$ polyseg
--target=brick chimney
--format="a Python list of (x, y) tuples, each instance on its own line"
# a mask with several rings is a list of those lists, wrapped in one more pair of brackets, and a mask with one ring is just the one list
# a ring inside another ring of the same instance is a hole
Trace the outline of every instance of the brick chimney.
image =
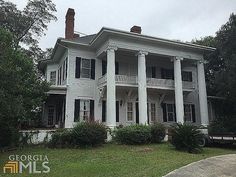
[(130, 30), (130, 32), (141, 34), (141, 32), (142, 30), (140, 26), (133, 26)]
[(70, 8), (69, 7), (66, 14), (65, 27), (65, 39), (73, 39), (74, 37), (74, 18), (75, 14), (74, 9)]

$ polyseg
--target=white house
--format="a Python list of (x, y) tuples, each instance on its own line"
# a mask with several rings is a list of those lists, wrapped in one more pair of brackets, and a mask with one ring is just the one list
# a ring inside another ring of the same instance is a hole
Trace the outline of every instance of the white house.
[(58, 38), (55, 45), (51, 59), (42, 61), (38, 65), (44, 71), (46, 78), (52, 85), (48, 94), (49, 96), (44, 105), (43, 120), (44, 125), (50, 127), (58, 126), (68, 128), (72, 127), (76, 122), (93, 120), (103, 122), (110, 127), (133, 124), (135, 123), (146, 124), (157, 122), (171, 123), (176, 122), (191, 122), (195, 124), (207, 125), (209, 121), (208, 116), (207, 97), (204, 70), (204, 64), (203, 55), (208, 52), (214, 51), (214, 48), (208, 47), (150, 36), (141, 34), (141, 27), (137, 26), (133, 26), (129, 32), (104, 27), (96, 34), (84, 36), (80, 37), (78, 34), (74, 34), (74, 17), (75, 13), (73, 9), (68, 9), (66, 16), (65, 38)]

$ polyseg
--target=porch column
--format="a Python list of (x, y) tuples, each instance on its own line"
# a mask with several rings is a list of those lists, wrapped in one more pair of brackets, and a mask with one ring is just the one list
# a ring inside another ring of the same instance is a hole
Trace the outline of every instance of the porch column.
[(117, 50), (117, 48), (109, 46), (107, 50), (107, 104), (107, 109), (106, 122), (107, 126), (112, 127), (112, 128), (116, 126), (116, 94), (115, 77), (115, 50)]
[(182, 83), (181, 66), (181, 62), (182, 58), (178, 57), (174, 57), (174, 74), (175, 90), (175, 99), (176, 115), (177, 122), (182, 123), (184, 123), (184, 114), (183, 97)]
[(146, 80), (146, 64), (145, 55), (149, 54), (148, 53), (143, 51), (139, 51), (138, 54), (138, 89), (139, 107), (139, 120), (140, 124), (146, 124), (148, 123), (147, 114), (147, 97)]
[(198, 83), (199, 97), (200, 110), (201, 124), (206, 126), (207, 125), (209, 124), (208, 110), (207, 99), (206, 85), (205, 80), (204, 63), (203, 61), (199, 61), (197, 64)]

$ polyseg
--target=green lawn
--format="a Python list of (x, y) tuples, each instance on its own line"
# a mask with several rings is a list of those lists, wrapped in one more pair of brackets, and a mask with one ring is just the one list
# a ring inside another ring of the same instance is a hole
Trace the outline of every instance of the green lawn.
[(125, 176), (128, 177), (145, 176), (149, 177), (154, 176), (162, 176), (175, 169), (195, 161), (209, 157), (219, 155), (232, 153), (236, 153), (236, 150), (219, 148), (204, 148), (204, 151), (200, 154), (191, 154), (174, 150), (172, 146), (167, 143), (162, 143), (164, 144), (133, 146), (107, 144), (101, 147), (88, 149), (51, 149), (39, 147), (29, 148), (25, 148), (22, 150), (0, 153), (0, 167), (1, 169), (0, 176), (31, 176), (27, 173), (25, 174), (13, 175), (11, 174), (7, 175), (2, 173), (3, 165), (7, 162), (9, 154), (17, 154), (32, 155), (36, 154), (41, 155), (47, 155), (49, 159), (49, 165), (51, 169), (50, 173), (37, 175), (32, 173), (32, 176), (69, 177), (95, 177), (115, 177), (113, 176), (121, 177)]

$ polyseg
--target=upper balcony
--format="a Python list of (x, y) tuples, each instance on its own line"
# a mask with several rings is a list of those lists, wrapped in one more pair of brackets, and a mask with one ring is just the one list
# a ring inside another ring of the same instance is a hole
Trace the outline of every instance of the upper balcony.
[[(163, 79), (151, 78), (147, 78), (147, 88), (152, 88), (170, 90), (174, 90), (174, 80), (170, 79)], [(115, 76), (116, 86), (137, 87), (138, 87), (138, 77), (136, 76), (118, 75)], [(193, 91), (195, 88), (195, 84), (196, 83), (192, 82), (183, 81), (183, 90), (186, 91)], [(107, 79), (106, 74), (98, 79), (98, 87), (101, 87), (106, 86), (107, 82)]]

